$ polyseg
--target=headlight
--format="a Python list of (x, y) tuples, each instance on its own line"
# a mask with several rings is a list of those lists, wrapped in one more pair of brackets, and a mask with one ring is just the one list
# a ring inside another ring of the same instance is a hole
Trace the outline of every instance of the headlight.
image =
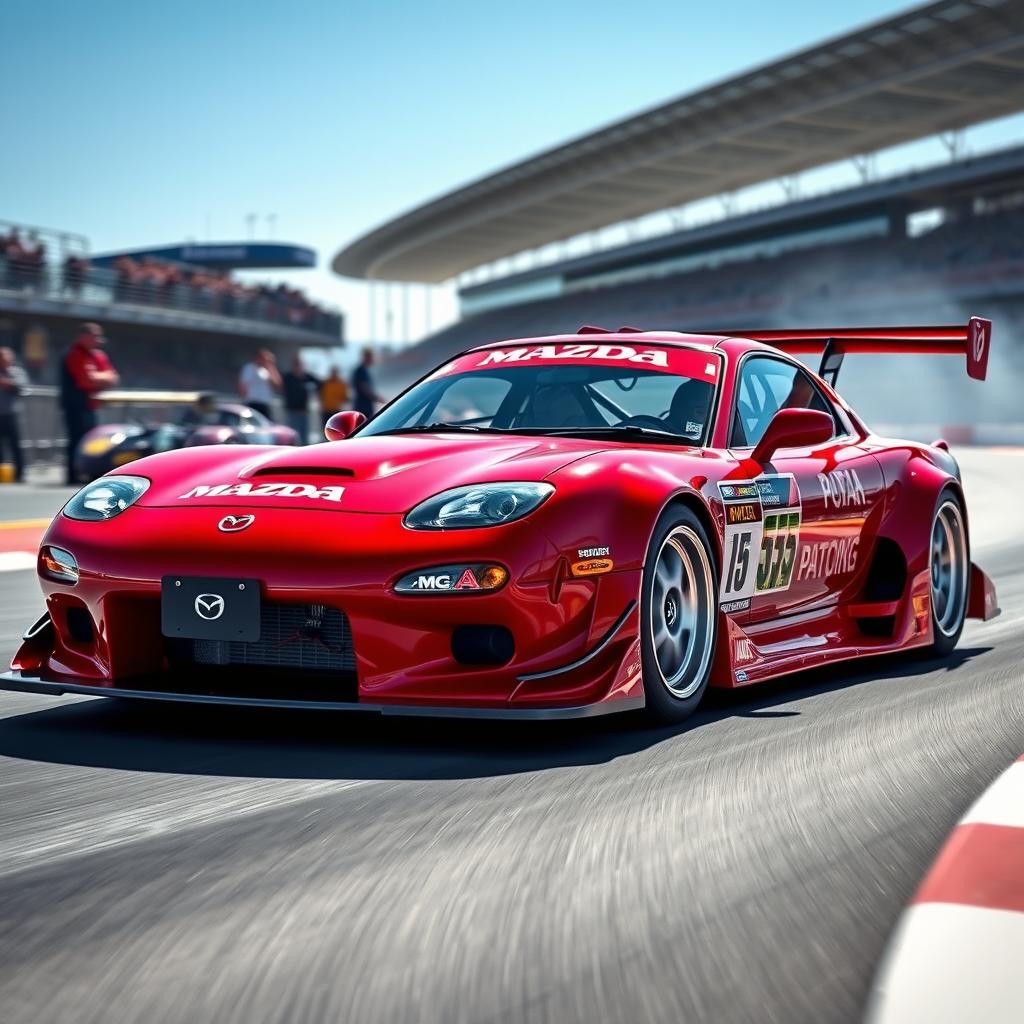
[(89, 484), (71, 498), (64, 509), (64, 514), (71, 519), (86, 521), (97, 521), (110, 519), (118, 515), (140, 498), (150, 485), (150, 481), (141, 477), (122, 475), (103, 477)]
[(522, 482), (503, 482), (459, 487), (438, 494), (418, 505), (405, 516), (405, 525), (414, 529), (453, 529), (495, 526), (522, 518), (534, 510), (554, 492), (554, 487), (546, 483)]
[(82, 453), (86, 455), (95, 456), (101, 455), (106, 453), (118, 443), (124, 439), (124, 435), (106, 435), (93, 438), (85, 442), (82, 446)]

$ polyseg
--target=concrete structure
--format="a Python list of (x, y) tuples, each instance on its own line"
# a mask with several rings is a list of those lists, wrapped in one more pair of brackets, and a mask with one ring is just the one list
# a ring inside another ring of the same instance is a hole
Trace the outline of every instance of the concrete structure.
[(682, 97), (529, 158), (414, 209), (353, 241), (335, 256), (332, 268), (341, 275), (377, 280), (440, 282), (480, 265), (586, 231), (905, 142), (1024, 110), (1024, 4), (1019, 0), (940, 0), (909, 10)]

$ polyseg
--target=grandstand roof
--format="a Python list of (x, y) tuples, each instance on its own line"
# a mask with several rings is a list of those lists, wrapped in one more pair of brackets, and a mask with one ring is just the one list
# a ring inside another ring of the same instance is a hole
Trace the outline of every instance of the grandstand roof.
[(341, 275), (370, 279), (439, 282), (481, 264), (614, 223), (940, 132), (956, 129), (1024, 109), (1024, 2), (1020, 0), (938, 0), (851, 32), (613, 124), (491, 174), (399, 216), (352, 242), (335, 256), (332, 268)]

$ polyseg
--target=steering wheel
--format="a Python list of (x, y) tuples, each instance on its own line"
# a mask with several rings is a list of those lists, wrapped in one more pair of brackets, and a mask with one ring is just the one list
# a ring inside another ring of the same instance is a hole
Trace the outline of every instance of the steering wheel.
[(662, 431), (666, 431), (670, 429), (666, 421), (655, 416), (641, 414), (628, 417), (620, 422), (615, 426), (624, 427), (633, 426), (650, 428)]

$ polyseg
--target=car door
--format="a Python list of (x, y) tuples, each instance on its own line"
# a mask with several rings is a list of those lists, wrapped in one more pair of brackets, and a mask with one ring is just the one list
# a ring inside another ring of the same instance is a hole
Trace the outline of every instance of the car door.
[[(741, 472), (756, 490), (756, 506), (746, 509), (750, 575), (743, 583), (750, 600), (742, 621), (765, 621), (833, 604), (853, 589), (869, 553), (864, 548), (865, 529), (872, 516), (881, 515), (884, 481), (879, 463), (858, 441), (841, 411), (833, 406), (801, 365), (785, 357), (758, 353), (745, 356), (739, 367), (729, 450), (745, 469)], [(831, 439), (814, 447), (779, 449), (765, 466), (751, 467), (749, 456), (776, 412), (784, 408), (811, 408), (830, 414), (835, 428)], [(725, 561), (728, 570), (732, 547), (727, 503)], [(737, 541), (737, 559), (743, 542)]]

